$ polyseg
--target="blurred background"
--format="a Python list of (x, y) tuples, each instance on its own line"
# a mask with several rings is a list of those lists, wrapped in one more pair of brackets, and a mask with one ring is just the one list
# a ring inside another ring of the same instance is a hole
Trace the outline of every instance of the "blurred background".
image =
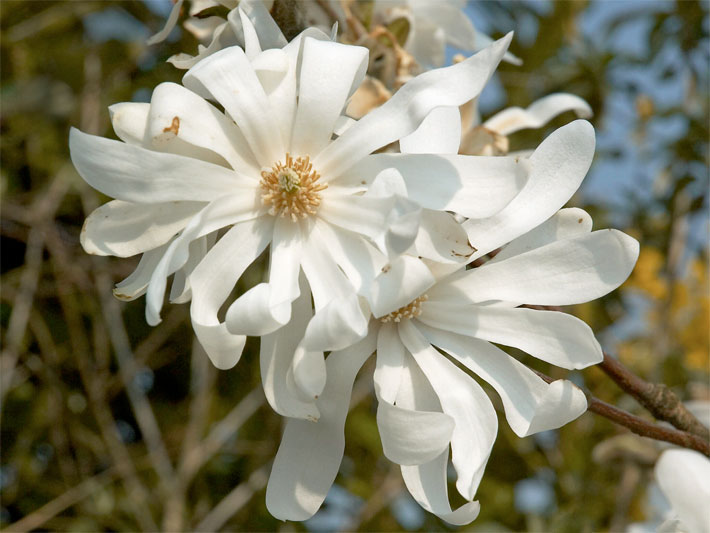
[[(158, 328), (145, 325), (143, 298), (126, 304), (113, 299), (111, 287), (132, 272), (137, 260), (87, 256), (78, 245), (84, 217), (107, 199), (85, 185), (70, 165), (67, 145), (69, 127), (113, 138), (106, 106), (121, 101), (148, 101), (153, 87), (163, 81), (179, 81), (183, 73), (164, 61), (176, 51), (195, 52), (195, 37), (177, 27), (166, 42), (148, 48), (145, 40), (163, 26), (171, 1), (4, 1), (0, 2), (1, 107), (2, 277), (0, 315), (2, 330), (1, 386), (0, 526), (9, 530), (101, 531), (214, 530), (237, 531), (445, 531), (455, 529), (420, 509), (405, 490), (398, 468), (383, 457), (375, 420), (370, 366), (361, 371), (346, 429), (346, 452), (339, 476), (321, 511), (306, 523), (282, 523), (269, 516), (264, 503), (264, 490), (283, 422), (266, 404), (259, 380), (258, 341), (251, 339), (237, 368), (218, 372), (193, 340), (186, 305), (168, 305)], [(585, 98), (593, 108), (598, 150), (591, 172), (570, 204), (589, 210), (597, 228), (617, 227), (641, 241), (641, 259), (628, 282), (606, 298), (568, 310), (591, 324), (603, 346), (645, 379), (667, 383), (683, 400), (709, 401), (710, 289), (708, 279), (708, 97), (710, 52), (708, 2), (682, 1), (492, 1), (469, 3), (466, 10), (478, 29), (495, 37), (515, 29), (512, 52), (523, 60), (523, 66), (503, 64), (479, 101), (484, 118), (508, 105), (525, 106), (551, 92), (569, 92)], [(480, 517), (463, 531), (622, 531), (630, 524), (655, 520), (652, 468), (660, 447), (588, 412), (562, 429), (519, 440), (501, 418), (498, 438), (477, 496), (482, 508)], [(557, 378), (569, 376), (602, 399), (645, 417), (649, 416), (596, 368), (571, 374), (521, 355), (526, 363)], [(534, 147), (546, 134), (574, 118), (569, 112), (543, 128), (512, 134), (511, 150)]]

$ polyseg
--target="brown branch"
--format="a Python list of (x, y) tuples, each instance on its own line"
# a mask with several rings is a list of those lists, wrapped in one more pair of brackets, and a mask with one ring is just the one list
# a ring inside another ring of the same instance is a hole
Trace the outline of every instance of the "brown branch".
[[(608, 419), (617, 424), (627, 428), (637, 435), (666, 442), (698, 451), (710, 458), (710, 442), (695, 434), (655, 424), (596, 398), (588, 390), (581, 388), (587, 397), (588, 410)], [(547, 384), (556, 380), (540, 372), (535, 371)]]
[(683, 431), (654, 424), (589, 395), (588, 400), (588, 410), (606, 418), (619, 425), (626, 427), (636, 434), (698, 451), (710, 458), (710, 442), (694, 434)]
[(683, 404), (677, 396), (665, 384), (656, 384), (647, 382), (634, 374), (629, 370), (618, 360), (604, 353), (604, 360), (599, 366), (620, 388), (632, 396), (657, 419), (668, 422), (681, 431), (694, 434), (707, 442), (710, 438), (710, 429), (701, 424), (697, 419)]

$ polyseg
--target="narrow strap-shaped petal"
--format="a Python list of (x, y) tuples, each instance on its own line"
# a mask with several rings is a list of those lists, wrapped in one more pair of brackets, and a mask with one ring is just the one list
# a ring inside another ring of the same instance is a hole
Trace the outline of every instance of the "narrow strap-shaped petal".
[(312, 516), (321, 505), (337, 474), (343, 456), (344, 446), (344, 426), (349, 406), (353, 383), (358, 371), (375, 349), (377, 335), (373, 332), (357, 344), (344, 350), (331, 353), (326, 362), (328, 378), (326, 386), (316, 405), (321, 412), (321, 416), (317, 423), (295, 419), (288, 419), (281, 444), (275, 458), (266, 492), (266, 505), (271, 514), (280, 520), (304, 520)]
[(233, 169), (253, 179), (258, 179), (260, 170), (244, 136), (238, 127), (222, 113), (201, 97), (178, 84), (166, 82), (159, 85), (154, 89), (150, 106), (148, 134), (153, 146), (158, 147), (164, 145), (177, 138), (198, 147), (216, 152), (230, 164)]
[(458, 107), (439, 107), (430, 112), (421, 124), (414, 132), (403, 138), (399, 142), (401, 152), (412, 154), (458, 154), (461, 135), (461, 116)]
[(565, 93), (554, 93), (546, 96), (534, 102), (525, 109), (518, 107), (507, 108), (491, 117), (482, 125), (502, 135), (509, 135), (517, 131), (528, 128), (539, 128), (556, 116), (567, 111), (573, 111), (581, 118), (588, 118), (592, 116), (592, 110), (588, 103), (576, 95)]
[(323, 202), (318, 211), (318, 216), (329, 223), (374, 239), (386, 232), (388, 225), (388, 216), (395, 203), (395, 199), (391, 197), (381, 197), (350, 195), (342, 195), (328, 194), (324, 194)]
[(109, 106), (109, 113), (113, 129), (117, 136), (123, 141), (127, 143), (139, 146), (143, 145), (145, 137), (150, 104), (142, 102), (123, 102)]
[(532, 170), (525, 159), (506, 156), (500, 157), (457, 155), (422, 154), (374, 154), (366, 157), (349, 170), (343, 180), (347, 183), (356, 183), (362, 180), (370, 182), (384, 170), (395, 169), (403, 178), (408, 198), (425, 208), (436, 210), (448, 210), (470, 218), (490, 217), (505, 208), (524, 186), (527, 176)]
[(110, 197), (124, 201), (144, 204), (174, 201), (209, 201), (234, 191), (234, 189), (245, 185), (245, 180), (232, 170), (189, 157), (152, 151), (141, 147), (84, 133), (72, 127), (70, 134), (70, 149), (72, 161), (78, 172), (89, 185)]
[(414, 244), (417, 256), (427, 258), (437, 262), (463, 264), (467, 262), (469, 257), (475, 250), (468, 241), (468, 236), (463, 228), (450, 213), (444, 211), (422, 210), (418, 234)]
[(539, 225), (556, 213), (569, 199), (578, 188), (590, 167), (594, 155), (595, 139), (593, 127), (586, 121), (578, 120), (556, 130), (540, 144), (528, 161), (529, 167), (528, 179), (520, 193), (501, 211), (493, 216), (482, 220), (474, 219), (464, 222), (472, 244), (479, 250), (471, 257), (471, 261), (509, 242)]
[(591, 329), (586, 323), (571, 315), (561, 312), (497, 306), (482, 306), (445, 300), (435, 301), (431, 300), (422, 304), (422, 314), (418, 317), (420, 321), (432, 327), (517, 348), (554, 365), (569, 369), (581, 369), (601, 362), (603, 357), (601, 348)]
[(305, 332), (306, 327), (312, 315), (311, 297), (305, 277), (301, 275), (301, 295), (292, 303), (291, 319), (286, 325), (272, 333), (262, 336), (260, 350), (260, 366), (262, 383), (266, 397), (273, 409), (284, 417), (299, 418), (316, 421), (320, 415), (314, 401), (302, 401), (300, 392), (295, 390), (292, 383), (287, 378), (295, 351)]
[(511, 33), (481, 52), (462, 62), (452, 66), (423, 73), (401, 87), (389, 101), (366, 115), (323, 150), (314, 161), (314, 165), (323, 174), (335, 178), (368, 154), (415, 131), (430, 112), (437, 107), (446, 106), (458, 106), (477, 96), (495, 69), (512, 38)]
[(566, 208), (560, 210), (546, 221), (530, 231), (513, 240), (491, 259), (489, 263), (498, 262), (506, 259), (532, 250), (559, 240), (571, 238), (591, 232), (593, 223), (589, 214), (584, 210), (577, 208)]
[(401, 465), (423, 464), (432, 460), (448, 448), (454, 426), (453, 419), (439, 410), (419, 410), (409, 406), (395, 405), (402, 379), (409, 379), (409, 374), (405, 372), (405, 358), (411, 358), (398, 336), (396, 325), (383, 324), (378, 334), (376, 371), (374, 375), (376, 392), (378, 397), (377, 421), (384, 454), (390, 460)]
[[(421, 465), (401, 466), (402, 475), (408, 490), (413, 497), (424, 509), (435, 514), (447, 522), (457, 525), (464, 525), (474, 520), (478, 515), (480, 508), (479, 503), (470, 501), (453, 511), (449, 503), (447, 482), (448, 450), (444, 450), (439, 456), (428, 462)], [(396, 401), (399, 406), (406, 409), (422, 411), (441, 411), (441, 405), (431, 384), (411, 356), (407, 354), (403, 361), (402, 378)]]
[(455, 274), (435, 287), (437, 298), (463, 291), (469, 301), (480, 302), (491, 300), (503, 300), (520, 304), (555, 305), (567, 305), (581, 303), (601, 297), (615, 289), (625, 281), (631, 272), (638, 257), (639, 245), (635, 239), (619, 231), (609, 229), (583, 234), (577, 237), (551, 243), (505, 260)]
[(225, 316), (225, 321), (228, 332), (234, 334), (261, 336), (272, 332), (287, 324), (291, 316), (291, 300), (277, 304), (271, 305), (270, 301), (273, 297), (273, 287), (266, 283), (260, 283), (250, 289), (240, 296), (230, 305)]
[(271, 108), (268, 98), (250, 62), (240, 47), (230, 47), (213, 54), (190, 69), (183, 78), (183, 83), (186, 87), (199, 93), (207, 91), (224, 107), (226, 111), (235, 121), (243, 133), (253, 152), (259, 165), (269, 167), (285, 155), (285, 147), (278, 123), (278, 119)]
[(342, 113), (348, 98), (360, 84), (367, 68), (368, 50), (364, 47), (348, 45), (305, 37), (303, 44), (299, 77), (299, 95), (291, 145), (291, 149), (295, 154), (315, 156), (330, 142), (336, 123)]
[(151, 205), (130, 203), (119, 200), (114, 200), (103, 205), (91, 213), (84, 223), (80, 238), (82, 246), (87, 253), (98, 255), (109, 255), (121, 257), (127, 257), (142, 253), (163, 245), (180, 231), (195, 214), (203, 208), (205, 204), (198, 202), (175, 202)]
[(212, 235), (204, 236), (192, 241), (189, 246), (189, 256), (187, 261), (184, 266), (175, 273), (171, 287), (169, 297), (170, 303), (185, 303), (190, 301), (192, 292), (188, 277), (203, 258), (214, 243), (216, 239), (216, 235)]
[(489, 398), (475, 380), (466, 374), (429, 344), (425, 337), (419, 332), (412, 320), (401, 322), (399, 329), (400, 338), (426, 376), (436, 392), (444, 412), (454, 418), (455, 426), (451, 440), (452, 462), (458, 475), (456, 486), (460, 494), (468, 501), (472, 501), (481, 479), (497, 433), (497, 418)]
[(365, 336), (368, 330), (369, 314), (368, 308), (353, 289), (350, 293), (344, 296), (331, 299), (323, 308), (317, 309), (307, 328), (302, 344), (305, 350), (318, 352), (342, 349), (351, 345)]
[(193, 295), (190, 311), (193, 328), (198, 339), (216, 367), (222, 369), (231, 368), (238, 362), (246, 339), (244, 335), (233, 335), (229, 333), (224, 323), (219, 321), (217, 314), (219, 309), (229, 295), (240, 276), (253, 260), (264, 250), (271, 240), (271, 230), (264, 219), (253, 219), (236, 224), (217, 242), (190, 276)]
[(169, 35), (176, 25), (181, 12), (182, 5), (185, 0), (176, 0), (172, 8), (164, 27), (157, 33), (152, 36), (147, 40), (146, 44), (151, 45), (157, 44), (165, 40)]
[(189, 259), (189, 245), (193, 240), (235, 223), (256, 218), (260, 213), (261, 206), (255, 189), (247, 190), (244, 194), (224, 196), (210, 203), (194, 216), (176, 239), (172, 241), (155, 269), (147, 292), (146, 305), (146, 321), (151, 325), (155, 325), (160, 322), (160, 310), (162, 306), (168, 276), (181, 268)]
[(139, 297), (145, 293), (155, 268), (170, 244), (167, 243), (159, 247), (148, 251), (143, 254), (135, 270), (126, 278), (117, 284), (113, 291), (114, 296), (123, 301), (131, 301)]
[(569, 381), (561, 380), (548, 384), (530, 369), (498, 348), (488, 342), (444, 331), (418, 323), (417, 327), (431, 343), (445, 351), (495, 388), (502, 400), (509, 425), (518, 436), (523, 437), (542, 431), (558, 428), (582, 415), (587, 409), (586, 397), (583, 392)]
[(259, 37), (260, 48), (264, 50), (284, 47), (288, 42), (266, 7), (262, 0), (242, 0), (239, 4), (238, 9), (244, 12), (253, 25), (256, 33)]
[(369, 300), (373, 315), (377, 318), (382, 317), (407, 305), (434, 285), (435, 279), (425, 264), (417, 258), (409, 255), (403, 255), (390, 262), (375, 279), (372, 284)]
[(294, 301), (299, 296), (299, 285), (298, 281), (300, 269), (300, 261), (303, 245), (303, 237), (301, 224), (284, 217), (275, 219), (273, 239), (270, 251), (270, 260), (269, 283), (271, 287), (269, 305), (273, 306)]
[(671, 449), (663, 452), (656, 464), (654, 471), (656, 479), (661, 489), (670, 502), (672, 509), (681, 521), (682, 526), (692, 533), (707, 533), (710, 522), (710, 510), (708, 503), (710, 496), (710, 460), (697, 451), (684, 449)]

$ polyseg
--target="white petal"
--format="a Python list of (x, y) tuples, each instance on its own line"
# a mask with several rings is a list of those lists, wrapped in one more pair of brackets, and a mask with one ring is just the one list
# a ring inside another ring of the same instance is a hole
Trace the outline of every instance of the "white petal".
[(153, 45), (164, 41), (169, 35), (176, 25), (181, 11), (182, 5), (184, 0), (176, 0), (172, 8), (164, 27), (159, 32), (155, 34), (147, 40), (147, 45)]
[(364, 337), (368, 332), (369, 310), (361, 301), (354, 290), (346, 296), (331, 299), (329, 303), (316, 311), (307, 328), (303, 342), (304, 350), (318, 352), (343, 349), (353, 344)]
[(444, 64), (445, 60), (446, 35), (444, 29), (424, 19), (419, 18), (412, 27), (406, 43), (406, 48), (416, 59), (419, 64), (427, 68), (438, 67)]
[(419, 75), (401, 87), (389, 101), (369, 113), (320, 153), (314, 162), (314, 166), (324, 175), (336, 177), (368, 154), (415, 131), (430, 112), (437, 107), (446, 106), (458, 106), (477, 96), (494, 70), (513, 36), (509, 34), (485, 50), (458, 64)]
[(378, 403), (377, 420), (384, 455), (390, 460), (401, 465), (417, 465), (427, 463), (447, 451), (455, 425), (453, 418), (446, 414), (439, 412), (419, 411), (402, 408), (382, 400)]
[(236, 195), (224, 196), (210, 203), (194, 216), (177, 238), (173, 240), (155, 269), (148, 289), (146, 301), (146, 321), (153, 326), (160, 322), (160, 309), (162, 305), (168, 276), (175, 272), (186, 264), (189, 258), (189, 245), (193, 240), (235, 223), (256, 218), (260, 213), (260, 201), (255, 188), (242, 194)]
[(395, 203), (394, 198), (390, 197), (379, 198), (371, 196), (343, 195), (329, 194), (323, 198), (323, 202), (318, 211), (318, 216), (327, 222), (348, 230), (373, 238), (377, 237), (385, 232), (388, 226), (388, 216)]
[(243, 46), (246, 56), (251, 60), (262, 51), (259, 41), (259, 38), (253, 24), (249, 19), (243, 10), (240, 5), (237, 9), (241, 23), (242, 29), (242, 33), (244, 37), (244, 46)]
[(259, 168), (242, 133), (237, 126), (222, 113), (198, 95), (175, 83), (162, 83), (155, 88), (151, 99), (149, 119), (148, 134), (153, 147), (161, 147), (178, 138), (194, 146), (215, 152), (221, 156), (236, 170), (248, 176), (258, 176)]
[(242, 131), (254, 154), (259, 165), (269, 167), (284, 157), (285, 147), (279, 127), (278, 119), (274, 114), (266, 94), (242, 48), (230, 47), (213, 54), (190, 69), (183, 78), (183, 85), (196, 92), (208, 91), (225, 109)]
[[(476, 518), (480, 509), (478, 502), (467, 502), (455, 511), (451, 509), (448, 499), (447, 476), (448, 451), (445, 451), (433, 460), (422, 465), (401, 467), (402, 475), (408, 490), (419, 504), (425, 509), (435, 514), (447, 522), (457, 525), (467, 524)], [(404, 361), (401, 385), (397, 398), (397, 404), (402, 408), (431, 411), (441, 410), (441, 405), (430, 383), (409, 354)]]
[(273, 239), (270, 251), (270, 262), (269, 283), (271, 287), (269, 305), (273, 306), (294, 301), (299, 296), (299, 287), (298, 280), (300, 269), (300, 260), (303, 243), (303, 238), (300, 224), (284, 217), (275, 219)]
[(303, 243), (301, 266), (308, 280), (313, 296), (316, 311), (323, 309), (333, 298), (344, 298), (350, 295), (354, 288), (337, 264), (329, 249), (325, 246), (326, 241), (321, 237), (320, 224), (315, 224)]
[(663, 452), (654, 469), (656, 478), (661, 489), (670, 502), (673, 510), (678, 516), (683, 526), (687, 527), (690, 533), (705, 533), (709, 531), (710, 517), (710, 508), (707, 503), (710, 499), (710, 459), (696, 451), (684, 449), (671, 449)]
[(244, 180), (231, 170), (195, 159), (172, 154), (155, 152), (134, 145), (86, 134), (72, 127), (70, 135), (70, 149), (72, 161), (80, 175), (90, 186), (111, 197), (129, 202), (145, 204), (187, 200), (192, 201), (209, 201), (245, 186)]
[(367, 294), (372, 281), (380, 270), (387, 263), (387, 258), (365, 239), (359, 235), (328, 224), (320, 220), (316, 220), (316, 225), (320, 240), (356, 290), (361, 294)]
[(445, 30), (445, 34), (446, 42), (456, 48), (468, 51), (475, 51), (475, 36), (476, 32), (470, 20), (460, 7), (443, 3), (438, 3), (422, 2), (415, 5), (414, 11), (417, 23), (421, 20), (425, 20), (438, 26)]
[(417, 323), (417, 327), (431, 343), (445, 351), (494, 387), (502, 399), (508, 424), (518, 436), (523, 437), (542, 431), (558, 428), (575, 419), (587, 410), (587, 402), (584, 393), (568, 380), (558, 380), (549, 384), (528, 368), (501, 350), (487, 342), (446, 332)]
[(259, 38), (261, 48), (264, 50), (284, 47), (287, 43), (286, 39), (264, 4), (263, 0), (242, 0), (239, 4), (239, 9), (244, 11), (244, 12), (252, 23)]
[(169, 298), (171, 303), (187, 303), (191, 298), (192, 293), (188, 277), (194, 269), (204, 257), (216, 240), (216, 232), (206, 236), (201, 237), (191, 242), (189, 246), (189, 256), (187, 261), (184, 266), (175, 273), (171, 287)]
[(238, 44), (239, 39), (234, 33), (230, 25), (225, 22), (216, 27), (212, 35), (212, 39), (207, 48), (198, 44), (198, 49), (199, 53), (194, 56), (184, 53), (175, 54), (166, 60), (178, 69), (189, 69), (205, 58), (219, 50), (227, 46), (232, 46)]
[(490, 262), (499, 262), (510, 257), (524, 253), (556, 241), (570, 238), (590, 232), (592, 228), (592, 219), (584, 210), (577, 208), (566, 208), (559, 211), (545, 222), (528, 232), (513, 240), (500, 251)]
[(534, 102), (527, 108), (513, 107), (507, 108), (488, 119), (483, 125), (488, 129), (492, 130), (502, 135), (509, 135), (517, 131), (528, 128), (539, 128), (556, 116), (567, 111), (573, 111), (581, 118), (588, 118), (592, 116), (592, 111), (588, 103), (581, 98), (572, 94), (562, 93), (556, 93), (544, 97)]
[(300, 397), (305, 400), (312, 401), (316, 400), (321, 394), (326, 384), (326, 371), (325, 360), (323, 351), (306, 349), (302, 340), (295, 350), (289, 374), (296, 388), (300, 393)]
[(580, 369), (599, 363), (603, 360), (602, 350), (591, 329), (586, 323), (567, 313), (519, 308), (484, 306), (454, 302), (449, 300), (435, 301), (424, 302), (419, 320), (429, 326), (517, 348), (537, 358), (558, 366), (569, 369)]
[(532, 229), (548, 219), (566, 203), (579, 186), (591, 164), (594, 153), (595, 140), (593, 127), (587, 122), (578, 120), (555, 131), (540, 144), (528, 161), (529, 167), (528, 180), (522, 190), (502, 211), (485, 220), (468, 220), (464, 224), (472, 244), (479, 250), (470, 258), (473, 260), (484, 255)]
[[(374, 373), (374, 384), (377, 397), (382, 401), (394, 403), (400, 387), (405, 355), (405, 349), (399, 338), (396, 324), (381, 324), (377, 336), (377, 350), (376, 367)], [(377, 329), (377, 322), (370, 323), (370, 329)]]
[(321, 416), (317, 423), (294, 419), (288, 419), (281, 444), (275, 458), (266, 493), (266, 505), (271, 514), (280, 520), (305, 520), (314, 514), (322, 503), (336, 476), (342, 459), (344, 447), (344, 425), (349, 406), (352, 387), (356, 374), (375, 349), (376, 335), (371, 334), (356, 345), (344, 350), (331, 353), (326, 362), (328, 381), (324, 390), (316, 405), (321, 412)]
[(163, 245), (180, 231), (194, 215), (204, 207), (204, 203), (194, 202), (175, 202), (151, 205), (131, 203), (115, 200), (105, 204), (93, 211), (85, 221), (80, 236), (81, 244), (87, 253), (98, 255), (111, 255), (121, 257), (129, 257)]
[(635, 239), (619, 231), (610, 229), (597, 231), (566, 240), (554, 242), (508, 259), (453, 275), (450, 279), (440, 282), (435, 289), (438, 295), (453, 294), (462, 290), (471, 302), (481, 302), (491, 300), (503, 300), (520, 304), (555, 305), (567, 305), (586, 302), (600, 297), (614, 290), (628, 278), (638, 257), (639, 245)]
[(456, 486), (460, 494), (468, 501), (472, 501), (481, 479), (497, 433), (497, 418), (491, 402), (483, 390), (475, 381), (433, 348), (417, 329), (411, 321), (405, 321), (399, 325), (400, 337), (405, 346), (412, 354), (436, 392), (444, 412), (454, 418), (455, 424), (451, 442), (452, 462), (458, 475)]
[(291, 148), (294, 153), (314, 157), (330, 142), (336, 123), (342, 113), (348, 98), (363, 79), (367, 66), (368, 52), (367, 48), (314, 39), (308, 36), (304, 39), (299, 77), (299, 94)]
[(287, 378), (293, 357), (297, 347), (304, 334), (306, 326), (312, 315), (311, 298), (305, 278), (301, 275), (301, 294), (293, 303), (292, 318), (286, 325), (273, 333), (262, 336), (260, 350), (260, 364), (262, 383), (266, 397), (273, 409), (283, 416), (306, 419), (316, 421), (320, 415), (314, 401), (307, 402), (302, 400), (300, 391), (296, 391)]
[(125, 102), (111, 105), (108, 109), (113, 129), (117, 136), (126, 143), (141, 146), (144, 142), (150, 104), (147, 103)]
[(401, 467), (402, 475), (409, 492), (422, 507), (450, 524), (459, 526), (468, 524), (477, 518), (480, 511), (480, 504), (476, 501), (469, 501), (455, 510), (451, 509), (448, 499), (447, 478), (447, 466), (448, 452), (444, 452), (432, 461), (422, 465)]
[(415, 257), (404, 255), (390, 262), (373, 281), (369, 300), (373, 315), (378, 318), (407, 305), (426, 291), (435, 283), (435, 279), (424, 263)]
[(460, 263), (467, 262), (468, 258), (475, 250), (468, 241), (468, 236), (463, 228), (450, 213), (442, 211), (435, 211), (426, 209), (422, 211), (419, 231), (415, 242), (416, 256), (427, 258), (435, 261), (449, 263)]
[(168, 246), (167, 243), (162, 246), (148, 251), (143, 254), (135, 270), (126, 278), (117, 284), (113, 291), (114, 296), (119, 299), (125, 301), (131, 301), (139, 297), (144, 294), (147, 288), (154, 270)]
[(417, 130), (399, 141), (401, 153), (452, 154), (457, 154), (461, 137), (461, 117), (458, 107), (441, 107), (435, 109), (426, 117)]
[(225, 324), (219, 321), (217, 313), (243, 272), (265, 248), (271, 240), (271, 231), (264, 219), (253, 219), (236, 224), (217, 242), (190, 276), (193, 296), (190, 310), (193, 328), (198, 339), (215, 366), (222, 369), (230, 368), (238, 362), (246, 339), (244, 335), (233, 335), (228, 332)]
[(273, 296), (273, 287), (266, 283), (260, 283), (248, 290), (231, 304), (225, 316), (225, 321), (227, 329), (230, 333), (239, 335), (260, 336), (273, 332), (289, 322), (291, 314), (291, 301), (284, 302), (274, 305), (270, 305), (270, 300)]
[(401, 175), (406, 185), (407, 197), (425, 208), (436, 210), (448, 210), (470, 218), (490, 217), (506, 207), (525, 185), (526, 177), (532, 170), (527, 160), (521, 158), (484, 156), (424, 154), (375, 154), (364, 158), (348, 172), (342, 181), (348, 183), (370, 180), (386, 169), (396, 169)]

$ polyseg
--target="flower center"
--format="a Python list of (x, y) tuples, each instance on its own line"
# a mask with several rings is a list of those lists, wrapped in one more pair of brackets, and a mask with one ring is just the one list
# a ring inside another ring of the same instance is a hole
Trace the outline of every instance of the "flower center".
[(428, 300), (428, 296), (424, 294), (415, 299), (407, 305), (400, 308), (395, 311), (384, 316), (379, 319), (382, 323), (394, 322), (398, 323), (403, 320), (418, 317), (422, 312), (422, 303)]
[(312, 167), (308, 156), (294, 159), (287, 153), (285, 164), (278, 162), (274, 164), (271, 170), (262, 171), (260, 184), (261, 188), (261, 197), (263, 204), (269, 208), (269, 214), (284, 217), (288, 216), (294, 221), (314, 214), (322, 199), (320, 192), (327, 188), (327, 184), (318, 183), (320, 176)]

